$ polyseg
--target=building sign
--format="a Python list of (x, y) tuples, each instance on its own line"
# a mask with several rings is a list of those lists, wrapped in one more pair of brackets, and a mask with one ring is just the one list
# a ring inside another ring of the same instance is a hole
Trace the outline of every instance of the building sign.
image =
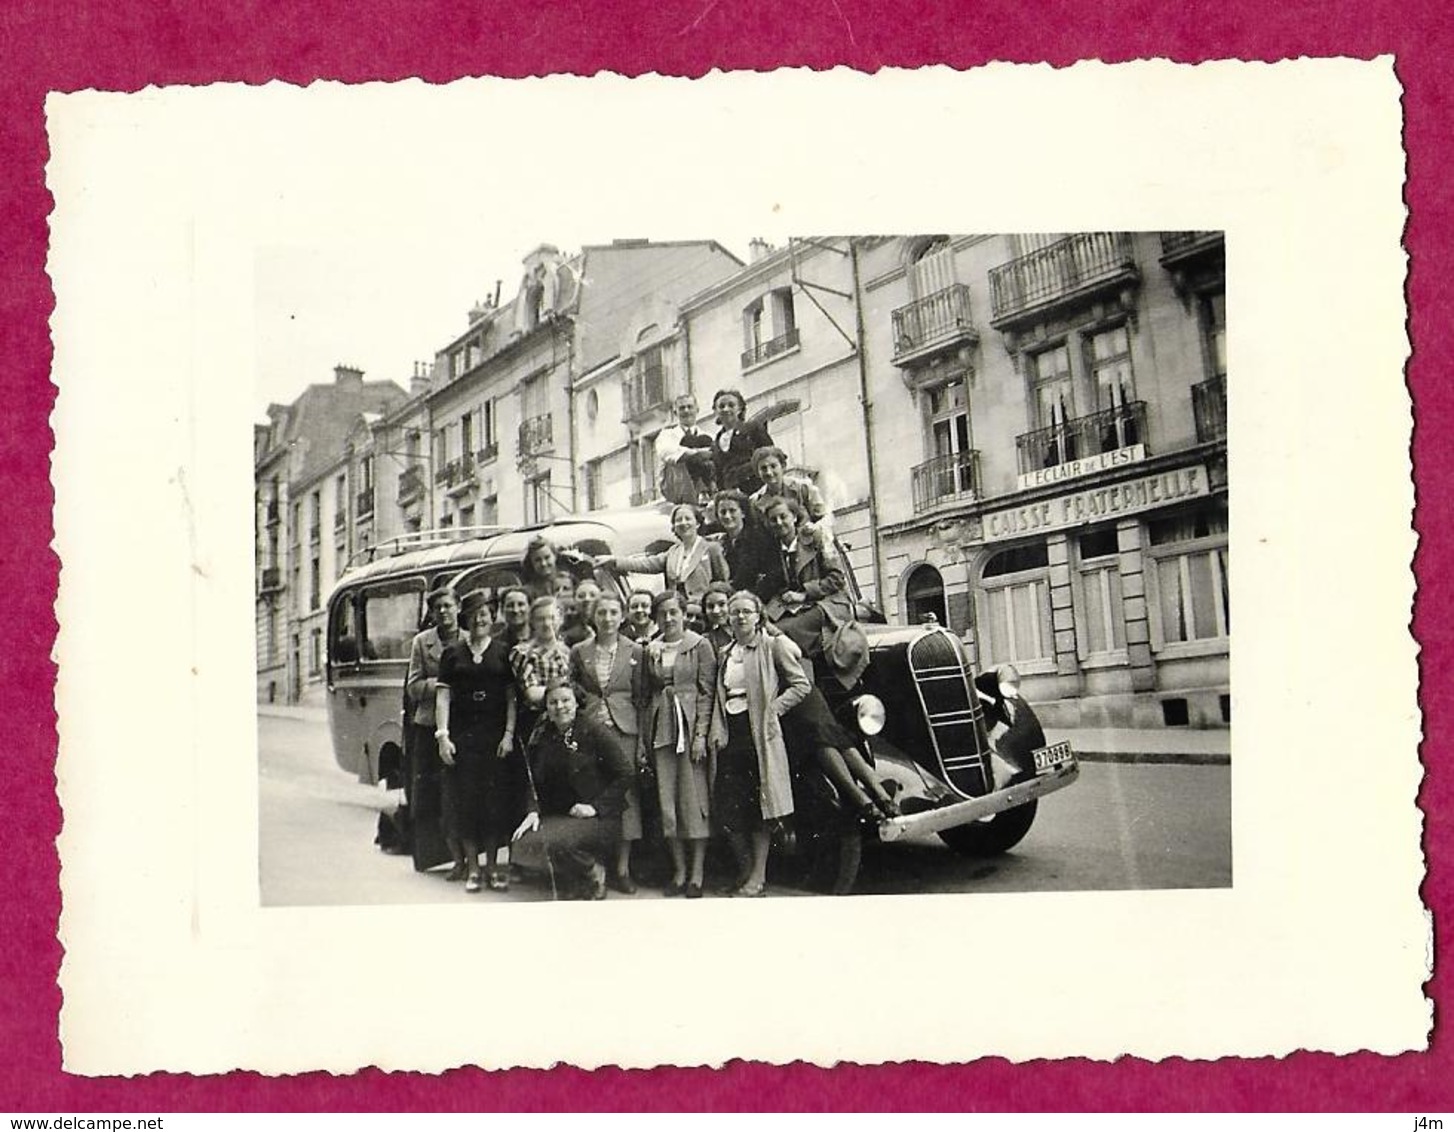
[(1205, 466), (1198, 465), (1173, 470), (1117, 484), (1069, 493), (1060, 497), (984, 514), (982, 521), (984, 542), (992, 542), (1028, 536), (1120, 517), (1209, 494), (1209, 484)]
[(1019, 489), (1024, 490), (1046, 486), (1066, 480), (1082, 477), (1144, 461), (1147, 454), (1144, 444), (1136, 444), (1082, 459), (1073, 460), (1018, 475)]

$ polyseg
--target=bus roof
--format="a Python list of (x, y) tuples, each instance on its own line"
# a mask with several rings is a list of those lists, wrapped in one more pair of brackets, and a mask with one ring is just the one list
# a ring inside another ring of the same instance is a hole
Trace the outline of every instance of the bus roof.
[(654, 543), (669, 543), (672, 537), (668, 519), (672, 505), (663, 501), (629, 509), (596, 511), (583, 515), (566, 515), (546, 523), (451, 541), (432, 542), (412, 550), (406, 542), (390, 551), (382, 548), (379, 557), (347, 570), (333, 590), (367, 580), (376, 580), (406, 574), (440, 572), (487, 562), (521, 561), (531, 538), (543, 533), (559, 548), (582, 546), (590, 553), (640, 554)]

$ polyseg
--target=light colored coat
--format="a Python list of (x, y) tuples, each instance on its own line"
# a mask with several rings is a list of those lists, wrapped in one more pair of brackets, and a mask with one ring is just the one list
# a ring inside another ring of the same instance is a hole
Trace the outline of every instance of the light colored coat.
[(696, 552), (689, 561), (685, 547), (679, 542), (660, 554), (637, 556), (624, 556), (616, 559), (616, 567), (620, 570), (646, 574), (664, 574), (667, 588), (679, 588), (686, 593), (689, 600), (699, 600), (713, 581), (728, 581), (730, 576), (724, 553), (717, 543), (698, 535)]
[[(787, 752), (780, 723), (781, 716), (803, 701), (812, 689), (798, 657), (798, 649), (786, 638), (760, 632), (755, 643), (747, 647), (747, 694), (749, 723), (757, 755), (761, 790), (761, 808), (764, 819), (782, 818), (794, 812)], [(716, 683), (708, 749), (714, 754), (727, 744), (726, 697), (723, 677), (728, 649), (724, 650)]]
[(623, 735), (634, 736), (638, 733), (637, 701), (642, 697), (639, 688), (641, 678), (642, 646), (622, 635), (619, 639), (614, 664), (606, 687), (601, 687), (596, 668), (598, 644), (594, 637), (572, 647), (570, 651), (570, 679), (581, 697), (583, 710), (595, 715), (603, 704), (610, 723)]
[[(441, 657), (446, 646), (439, 636), (438, 629), (433, 627), (416, 634), (412, 641), (406, 679), (406, 696), (410, 709), (410, 720), (417, 725), (433, 729), (436, 721), (435, 709), (437, 681)], [(456, 635), (451, 642), (462, 639), (460, 635)]]
[[(673, 668), (673, 693), (681, 708), (688, 730), (684, 744), (689, 752), (693, 742), (699, 735), (705, 740), (710, 726), (717, 673), (717, 660), (715, 651), (707, 638), (691, 630), (686, 630), (679, 644)], [(670, 704), (664, 689), (653, 697), (642, 714), (641, 733), (649, 744), (656, 733), (660, 713), (669, 709)], [(662, 648), (662, 641), (658, 638), (646, 646), (648, 674)]]

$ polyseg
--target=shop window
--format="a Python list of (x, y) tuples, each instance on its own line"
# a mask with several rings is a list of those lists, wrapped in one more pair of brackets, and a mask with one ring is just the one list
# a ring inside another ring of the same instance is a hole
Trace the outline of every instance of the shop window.
[(1042, 543), (998, 552), (987, 562), (981, 574), (980, 613), (980, 633), (984, 654), (989, 664), (1011, 663), (1034, 670), (1037, 664), (1047, 671), (1053, 662), (1054, 650), (1046, 546)]
[(906, 581), (905, 590), (906, 617), (910, 624), (924, 624), (931, 619), (946, 628), (949, 624), (942, 577), (937, 569), (929, 565), (920, 565), (911, 572)]
[(1080, 562), (1079, 579), (1080, 608), (1077, 626), (1077, 641), (1080, 658), (1084, 660), (1117, 654), (1126, 648), (1117, 537), (1114, 527), (1083, 533), (1077, 541)]
[(1155, 567), (1153, 575), (1157, 592), (1153, 629), (1161, 645), (1224, 639), (1230, 635), (1229, 571), (1226, 512), (1204, 507), (1196, 511), (1148, 523), (1149, 556)]

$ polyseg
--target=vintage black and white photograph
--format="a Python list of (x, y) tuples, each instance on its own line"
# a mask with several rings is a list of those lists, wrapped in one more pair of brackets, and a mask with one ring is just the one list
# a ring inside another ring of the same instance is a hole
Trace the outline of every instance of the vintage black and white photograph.
[(95, 1073), (692, 1065), (1254, 1055), (1416, 1048), (1428, 1035), (1412, 581), (1398, 81), (1386, 60), (817, 73), (189, 88), (51, 99), (58, 609), (64, 1047), (67, 1071)]
[[(453, 338), (428, 342), (405, 373), (374, 372), (354, 360), (322, 373), (288, 373), (297, 394), (255, 424), (261, 892), (264, 904), (631, 898), (1216, 887), (1231, 884), (1226, 240), (1221, 230), (754, 239), (737, 251), (717, 240), (609, 239), (571, 250), (540, 243), (505, 265), (473, 306), (460, 294)], [(321, 326), (294, 276), (278, 315)]]

